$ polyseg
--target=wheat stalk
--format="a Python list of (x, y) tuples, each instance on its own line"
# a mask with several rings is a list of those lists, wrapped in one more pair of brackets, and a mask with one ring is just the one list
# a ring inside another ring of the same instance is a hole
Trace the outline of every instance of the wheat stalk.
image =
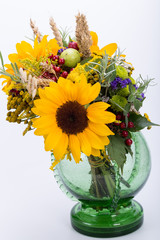
[(63, 44), (61, 35), (56, 25), (56, 23), (55, 23), (53, 18), (51, 16), (50, 21), (51, 22), (49, 22), (54, 35), (56, 40), (57, 40), (58, 45), (61, 47), (63, 47)]
[(53, 80), (44, 78), (33, 77), (31, 74), (27, 75), (27, 71), (26, 71), (21, 68), (19, 69), (20, 77), (22, 84), (24, 84), (28, 92), (32, 97), (32, 99), (34, 99), (36, 95), (38, 87), (39, 88), (44, 88), (49, 86), (51, 81)]
[(78, 44), (80, 51), (80, 52), (84, 55), (82, 56), (86, 58), (91, 56), (90, 46), (92, 45), (92, 40), (88, 26), (87, 19), (86, 21), (86, 16), (83, 14), (78, 13), (78, 15), (76, 17), (76, 30), (75, 32), (77, 44)]
[(32, 20), (31, 18), (30, 20), (30, 25), (32, 29), (35, 36), (37, 36), (38, 42), (41, 42), (42, 38), (42, 36), (40, 32), (39, 31), (38, 26), (37, 28), (35, 24)]

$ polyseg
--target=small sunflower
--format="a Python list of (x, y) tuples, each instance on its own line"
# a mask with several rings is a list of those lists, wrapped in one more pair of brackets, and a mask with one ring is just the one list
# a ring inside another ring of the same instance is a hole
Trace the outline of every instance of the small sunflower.
[(110, 105), (103, 102), (97, 102), (90, 104), (99, 94), (101, 88), (99, 83), (97, 83), (92, 86), (84, 79), (78, 83), (74, 83), (61, 77), (60, 77), (57, 83), (51, 81), (50, 86), (43, 89), (39, 89), (39, 93), (40, 99), (34, 101), (35, 107), (31, 110), (36, 114), (41, 116), (33, 121), (33, 127), (38, 128), (34, 131), (35, 135), (44, 136), (45, 142), (45, 151), (53, 151), (57, 163), (63, 158), (67, 151), (71, 152), (76, 163), (80, 162), (80, 154), (82, 152), (88, 156), (92, 155), (96, 156), (100, 156), (100, 149), (104, 149), (104, 146), (109, 144), (108, 135), (115, 135), (106, 125), (107, 124), (115, 121), (115, 114), (105, 111)]
[[(8, 57), (11, 63), (16, 63), (19, 69), (21, 66), (23, 69), (23, 63), (22, 65), (21, 60), (28, 59), (37, 61), (41, 58), (46, 57), (51, 53), (53, 54), (57, 54), (59, 47), (58, 43), (57, 43), (56, 39), (47, 40), (47, 35), (46, 35), (41, 39), (43, 40), (39, 43), (37, 38), (35, 38), (34, 42), (34, 46), (25, 41), (21, 41), (21, 43), (17, 43), (16, 46), (17, 53), (10, 54)], [(6, 79), (2, 82), (3, 88), (2, 90), (6, 92), (6, 94), (11, 83), (12, 82), (10, 77), (3, 75), (1, 75), (0, 78), (3, 78)], [(7, 68), (6, 72), (11, 73), (9, 74), (14, 74), (14, 72), (10, 64), (5, 64), (6, 69)]]

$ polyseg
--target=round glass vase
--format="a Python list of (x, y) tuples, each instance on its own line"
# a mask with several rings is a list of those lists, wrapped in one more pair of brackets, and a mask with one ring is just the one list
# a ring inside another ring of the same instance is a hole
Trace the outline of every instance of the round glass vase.
[[(143, 136), (140, 132), (132, 133), (133, 143), (131, 147), (134, 155), (127, 154), (127, 159), (124, 165), (123, 174), (119, 169), (115, 161), (108, 164), (107, 161), (99, 161), (98, 164), (94, 164), (94, 159), (89, 160), (89, 158), (83, 154), (81, 155), (82, 161), (77, 165), (74, 160), (70, 161), (66, 159), (62, 160), (57, 166), (54, 172), (54, 175), (61, 189), (73, 200), (78, 201), (71, 211), (71, 223), (74, 229), (79, 232), (86, 235), (96, 237), (111, 237), (123, 235), (133, 232), (141, 226), (143, 222), (143, 209), (141, 205), (132, 198), (139, 192), (145, 183), (150, 173), (151, 164), (149, 151), (145, 140)], [(52, 161), (55, 159), (52, 153)]]

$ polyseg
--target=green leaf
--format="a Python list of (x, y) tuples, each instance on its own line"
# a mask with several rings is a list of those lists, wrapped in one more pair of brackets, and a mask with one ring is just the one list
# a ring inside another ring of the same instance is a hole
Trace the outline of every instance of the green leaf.
[(15, 64), (15, 68), (18, 75), (19, 73), (20, 75), (18, 67), (16, 63), (14, 63)]
[(131, 103), (127, 103), (124, 108), (126, 110), (124, 111), (128, 113), (129, 112), (131, 107)]
[(143, 86), (140, 86), (137, 90), (138, 93), (142, 93), (145, 89), (147, 87)]
[(152, 126), (160, 126), (160, 125), (153, 123), (147, 120), (146, 118), (139, 114), (137, 114), (133, 112), (131, 114), (130, 112), (129, 121), (132, 121), (133, 122), (135, 127), (134, 128), (130, 128), (130, 131), (133, 132), (138, 131), (145, 128), (145, 127)]
[(86, 63), (92, 59), (92, 57), (88, 57), (90, 58), (87, 58), (81, 61), (80, 64), (81, 65), (85, 64)]
[(0, 51), (0, 57), (3, 70), (4, 70), (4, 63), (2, 53)]
[(126, 146), (124, 139), (118, 135), (115, 134), (114, 136), (109, 136), (110, 143), (109, 144), (107, 147), (108, 153), (111, 159), (116, 161), (118, 166), (121, 170), (123, 173), (123, 168), (124, 164), (126, 161), (126, 154), (128, 153), (132, 154), (131, 148), (130, 151), (128, 146)]
[(69, 42), (73, 41), (70, 35), (69, 36)]
[(135, 99), (135, 97), (132, 93), (128, 98), (129, 103), (130, 102), (133, 102)]
[(131, 94), (134, 93), (135, 93), (136, 89), (135, 88), (132, 84), (131, 82), (129, 85), (129, 90)]
[(142, 101), (141, 101), (137, 99), (136, 98), (133, 102), (134, 106), (137, 111), (141, 108), (139, 107), (142, 107)]

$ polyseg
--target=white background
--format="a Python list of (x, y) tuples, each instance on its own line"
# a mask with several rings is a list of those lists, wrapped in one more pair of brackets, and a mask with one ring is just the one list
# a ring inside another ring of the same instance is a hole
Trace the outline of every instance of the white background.
[[(49, 27), (49, 17), (53, 16), (59, 27), (71, 26), (72, 36), (74, 35), (75, 23), (75, 16), (79, 11), (87, 15), (88, 23), (91, 31), (96, 31), (99, 37), (99, 46), (102, 47), (107, 44), (116, 41), (122, 50), (126, 47), (127, 60), (132, 62), (135, 68), (135, 78), (140, 73), (145, 77), (147, 76), (154, 77), (157, 85), (148, 89), (147, 96), (142, 112), (147, 112), (153, 122), (160, 123), (159, 97), (160, 91), (160, 73), (159, 69), (160, 51), (160, 2), (157, 0), (136, 0), (132, 1), (124, 0), (110, 0), (88, 1), (84, 0), (78, 1), (72, 0), (48, 1), (35, 1), (31, 0), (23, 1), (18, 0), (10, 1), (1, 0), (0, 9), (0, 49), (2, 52), (6, 63), (8, 63), (7, 54), (15, 52), (15, 44), (23, 40), (27, 40), (25, 36), (32, 37), (32, 32), (29, 26), (29, 18), (35, 19), (40, 31), (44, 34), (49, 34), (52, 38), (52, 33)], [(22, 133), (24, 126), (9, 123), (5, 121), (6, 109), (6, 96), (2, 91), (0, 94), (0, 240), (44, 240), (95, 239), (84, 236), (74, 231), (70, 224), (70, 210), (75, 203), (66, 197), (61, 191), (55, 181), (52, 173), (49, 169), (50, 163), (50, 154), (43, 149), (43, 138), (34, 136), (32, 131), (23, 138)], [(160, 129), (156, 127), (149, 131), (145, 130), (143, 132), (146, 138), (151, 151), (152, 161), (152, 169), (150, 177), (147, 183), (141, 192), (135, 198), (140, 202), (144, 208), (145, 219), (144, 224), (138, 231), (126, 236), (120, 237), (120, 239), (134, 239), (138, 240), (143, 239), (159, 239), (160, 191), (160, 150), (159, 139)]]

